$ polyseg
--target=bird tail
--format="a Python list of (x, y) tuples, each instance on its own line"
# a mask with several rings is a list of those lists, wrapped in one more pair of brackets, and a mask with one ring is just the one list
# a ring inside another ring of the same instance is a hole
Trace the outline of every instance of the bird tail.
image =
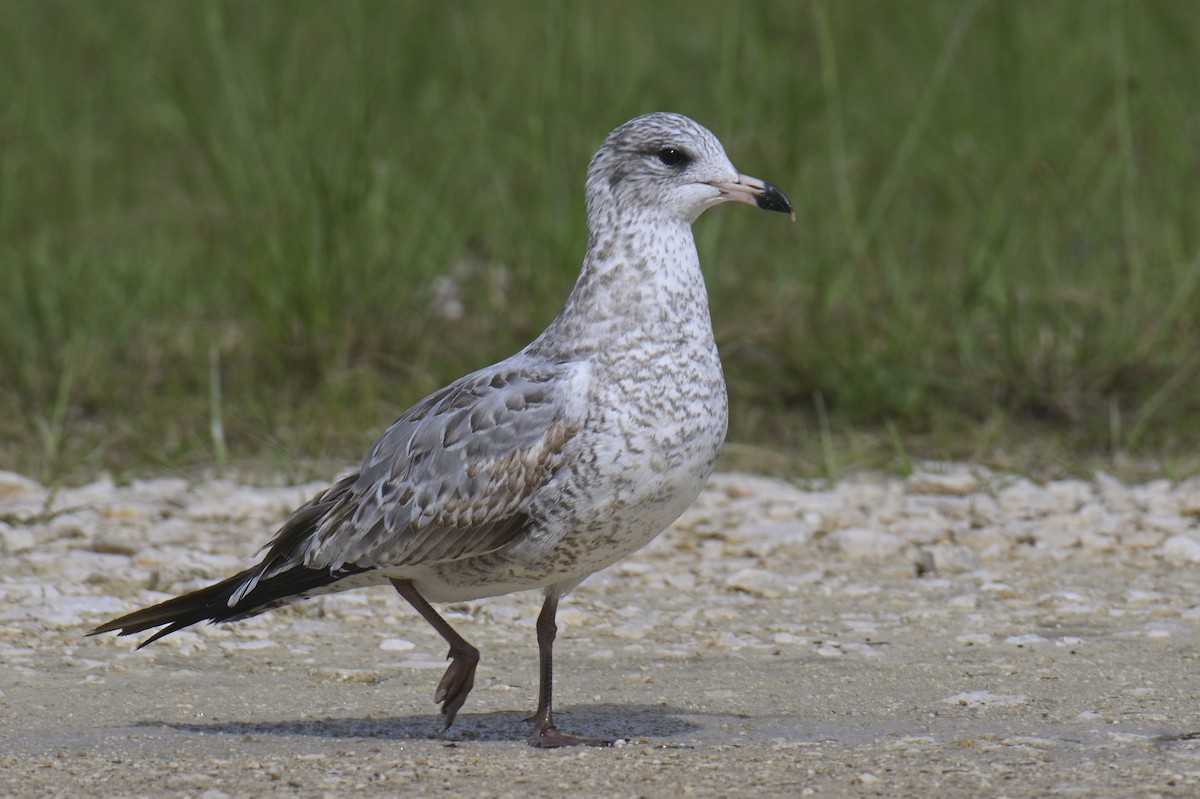
[(345, 578), (360, 571), (356, 569), (332, 571), (297, 567), (263, 578), (261, 564), (222, 581), (152, 606), (138, 610), (100, 625), (89, 632), (88, 636), (114, 631), (123, 636), (162, 626), (156, 633), (138, 645), (139, 649), (167, 635), (202, 621), (217, 623), (243, 619), (312, 595), (338, 589), (332, 586)]
[(139, 645), (139, 649), (167, 635), (202, 621), (218, 623), (243, 619), (312, 595), (341, 590), (352, 585), (338, 585), (346, 578), (362, 572), (363, 568), (343, 564), (335, 569), (313, 569), (303, 565), (303, 550), (316, 530), (328, 521), (329, 514), (345, 508), (358, 475), (354, 473), (346, 476), (299, 508), (290, 516), (269, 546), (267, 554), (260, 563), (228, 579), (107, 622), (90, 631), (88, 635), (116, 631), (121, 637), (157, 627), (163, 627)]

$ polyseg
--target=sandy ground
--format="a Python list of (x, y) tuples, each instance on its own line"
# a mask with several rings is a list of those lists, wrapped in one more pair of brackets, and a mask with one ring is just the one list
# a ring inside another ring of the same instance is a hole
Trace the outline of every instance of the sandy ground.
[(312, 601), (237, 625), (190, 630), (134, 653), (129, 639), (82, 636), (92, 623), (232, 571), (264, 541), (281, 509), (309, 490), (149, 483), (127, 488), (101, 485), (51, 499), (30, 483), (0, 494), (0, 710), (0, 795), (204, 797), (279, 796), (989, 796), (1200, 796), (1200, 607), (1197, 485), (1122, 486), (1110, 480), (1043, 485), (960, 471), (925, 483), (872, 477), (808, 491), (757, 478), (722, 475), (678, 525), (641, 553), (584, 584), (561, 608), (555, 697), (560, 728), (624, 739), (612, 748), (539, 751), (523, 744), (536, 691), (535, 594), (449, 606), (446, 616), (483, 654), (475, 690), (452, 730), (443, 735), (431, 694), (444, 666), (442, 642), (389, 589), (371, 589)]

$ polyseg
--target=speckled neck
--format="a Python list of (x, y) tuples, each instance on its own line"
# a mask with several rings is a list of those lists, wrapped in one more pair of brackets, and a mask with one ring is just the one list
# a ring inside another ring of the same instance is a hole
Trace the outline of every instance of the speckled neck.
[(592, 226), (588, 251), (579, 277), (561, 313), (530, 347), (533, 352), (559, 358), (581, 357), (616, 348), (636, 348), (637, 341), (673, 341), (689, 347), (711, 347), (712, 337), (707, 295), (690, 224), (684, 221), (608, 218)]

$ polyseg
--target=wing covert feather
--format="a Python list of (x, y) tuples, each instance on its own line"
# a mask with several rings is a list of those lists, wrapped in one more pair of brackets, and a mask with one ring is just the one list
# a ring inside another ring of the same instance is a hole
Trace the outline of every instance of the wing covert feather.
[[(549, 364), (537, 370), (511, 360), (467, 376), (418, 403), (389, 427), (370, 452), (338, 502), (307, 530), (304, 539), (290, 542), (287, 560), (312, 568), (372, 567), (443, 562), (481, 555), (503, 546), (528, 525), (528, 504), (533, 493), (551, 479), (562, 465), (564, 450), (585, 423), (588, 370), (583, 363)], [(287, 524), (270, 549), (280, 549)]]

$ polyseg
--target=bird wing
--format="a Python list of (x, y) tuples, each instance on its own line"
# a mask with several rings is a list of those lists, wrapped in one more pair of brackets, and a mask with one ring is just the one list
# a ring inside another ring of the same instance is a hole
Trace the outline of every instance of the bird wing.
[(391, 566), (433, 564), (482, 555), (504, 546), (528, 526), (530, 497), (556, 474), (563, 462), (564, 449), (584, 425), (587, 412), (588, 367), (580, 362), (531, 365), (528, 356), (520, 355), (469, 375), (422, 400), (391, 425), (370, 451), (356, 474), (349, 475), (294, 512), (267, 547), (267, 555), (230, 603), (237, 602), (262, 579), (299, 567), (339, 573)]

